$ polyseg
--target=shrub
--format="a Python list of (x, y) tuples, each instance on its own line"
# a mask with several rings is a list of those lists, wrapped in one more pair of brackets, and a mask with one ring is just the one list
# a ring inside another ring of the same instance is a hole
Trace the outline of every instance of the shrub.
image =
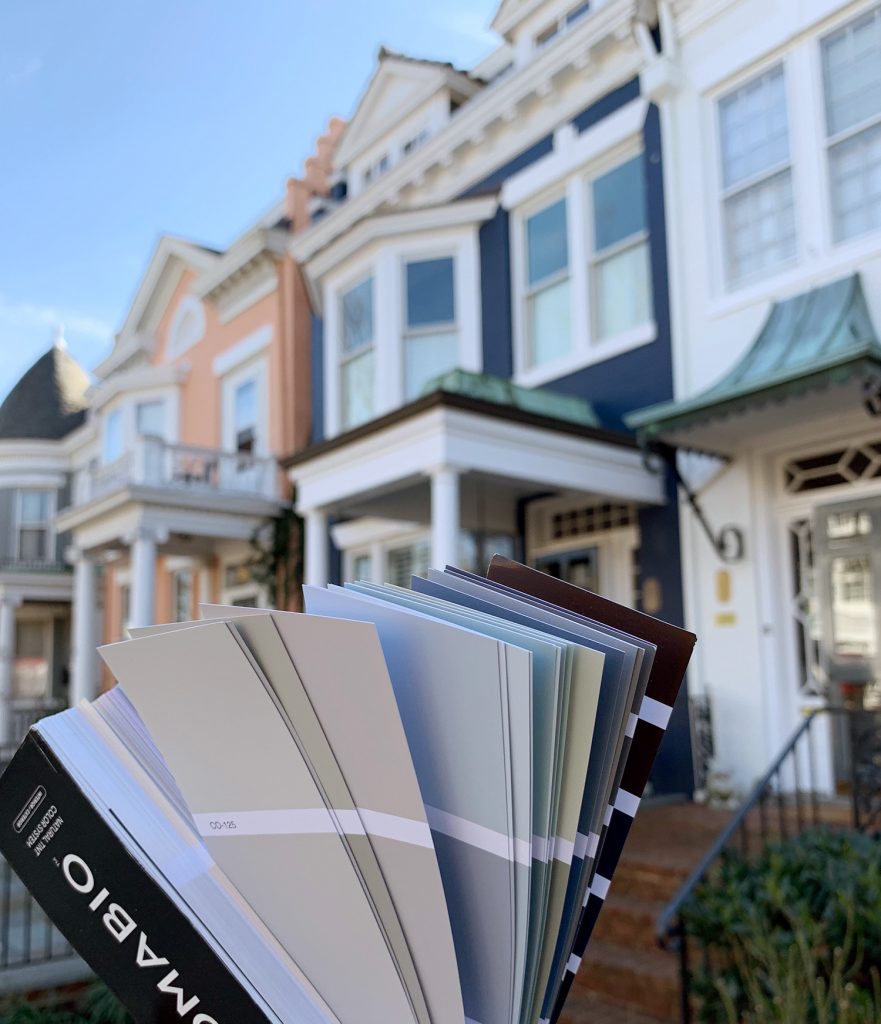
[(684, 913), (690, 950), (704, 949), (706, 956), (694, 957), (691, 969), (699, 1019), (707, 1024), (766, 1024), (858, 1024), (881, 1021), (881, 849), (876, 841), (858, 834), (815, 829), (795, 839), (770, 845), (758, 858), (750, 860), (733, 850), (726, 851), (718, 871), (696, 891)]

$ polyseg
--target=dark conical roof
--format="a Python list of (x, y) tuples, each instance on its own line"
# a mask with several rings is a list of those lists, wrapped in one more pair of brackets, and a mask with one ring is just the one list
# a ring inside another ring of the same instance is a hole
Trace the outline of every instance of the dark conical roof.
[(8, 394), (0, 407), (0, 440), (19, 439), (57, 440), (63, 437), (83, 422), (87, 406), (86, 392), (90, 384), (89, 376), (61, 344), (56, 344), (30, 367)]

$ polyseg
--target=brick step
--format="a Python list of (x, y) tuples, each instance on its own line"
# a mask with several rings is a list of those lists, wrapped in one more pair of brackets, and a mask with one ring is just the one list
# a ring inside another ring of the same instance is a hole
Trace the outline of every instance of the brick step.
[(639, 949), (654, 952), (658, 947), (655, 930), (658, 918), (664, 908), (666, 901), (645, 899), (617, 892), (613, 883), (608, 899), (598, 919), (593, 938), (597, 941), (612, 943), (625, 949)]
[(576, 993), (595, 993), (608, 1002), (653, 1016), (662, 1021), (677, 1021), (679, 1017), (679, 988), (678, 963), (675, 955), (658, 949), (652, 951), (623, 947), (613, 943), (594, 940), (589, 944), (587, 953), (573, 985), (572, 1006), (578, 1006)]
[(666, 1024), (662, 1018), (632, 1008), (607, 1001), (596, 993), (580, 990), (576, 990), (571, 993), (560, 1019), (560, 1024)]
[(610, 889), (610, 895), (629, 897), (640, 900), (666, 903), (671, 899), (689, 873), (690, 867), (684, 863), (677, 867), (671, 864), (641, 862), (622, 860), (615, 872)]

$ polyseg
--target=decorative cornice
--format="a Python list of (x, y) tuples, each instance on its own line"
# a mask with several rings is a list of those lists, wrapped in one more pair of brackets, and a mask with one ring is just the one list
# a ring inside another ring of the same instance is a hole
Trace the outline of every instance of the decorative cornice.
[[(361, 193), (350, 199), (298, 236), (292, 243), (296, 258), (302, 261), (309, 259), (343, 233), (385, 205), (394, 205), (403, 190), (426, 178), (434, 169), (448, 176), (451, 187), (443, 190), (451, 199), (462, 182), (454, 178), (456, 164), (464, 163), (469, 151), (481, 146), (496, 123), (511, 125), (511, 113), (535, 98), (550, 97), (558, 80), (570, 70), (584, 70), (592, 53), (600, 50), (612, 41), (633, 51), (637, 70), (643, 61), (632, 35), (632, 25), (641, 5), (639, 0), (609, 0), (606, 4), (574, 27), (561, 39), (522, 67), (511, 72), (497, 86), (483, 89), (458, 110), (447, 126)], [(605, 76), (601, 76), (596, 85), (608, 88)], [(485, 172), (481, 168), (474, 173), (474, 182)], [(628, 68), (621, 68), (626, 77), (634, 72)], [(450, 160), (454, 152), (461, 160)]]

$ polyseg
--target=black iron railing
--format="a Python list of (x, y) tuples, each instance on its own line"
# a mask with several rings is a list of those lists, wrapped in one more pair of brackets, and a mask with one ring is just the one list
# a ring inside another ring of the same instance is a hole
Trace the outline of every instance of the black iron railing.
[(692, 1017), (690, 955), (686, 921), (689, 903), (696, 889), (712, 873), (725, 849), (735, 846), (746, 856), (760, 853), (771, 839), (786, 839), (825, 822), (822, 792), (829, 786), (821, 783), (817, 766), (816, 722), (823, 717), (832, 717), (834, 726), (840, 726), (839, 741), (846, 749), (850, 775), (847, 781), (850, 797), (845, 817), (849, 826), (864, 832), (881, 831), (881, 711), (829, 706), (812, 710), (794, 732), (771, 766), (755, 785), (746, 799), (659, 916), (657, 923), (657, 936), (662, 947), (679, 952), (682, 1024), (690, 1024)]
[[(38, 973), (26, 969), (77, 959), (72, 947), (54, 926), (5, 859), (0, 856), (0, 993), (7, 993), (17, 988), (28, 989), (41, 987)], [(12, 757), (12, 751), (4, 750), (0, 754), (0, 776)], [(23, 979), (20, 986), (8, 982), (8, 976), (19, 970)], [(83, 976), (88, 972), (83, 964)]]

